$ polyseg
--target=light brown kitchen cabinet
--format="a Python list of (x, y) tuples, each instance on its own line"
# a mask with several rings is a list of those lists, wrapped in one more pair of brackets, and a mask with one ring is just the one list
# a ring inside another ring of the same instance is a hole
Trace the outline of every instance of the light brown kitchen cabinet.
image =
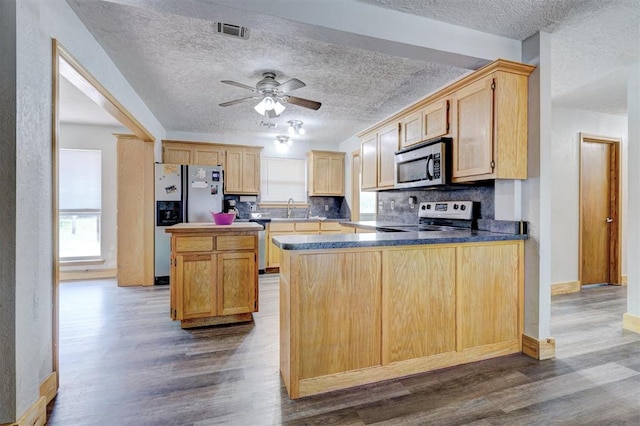
[(422, 126), (422, 140), (428, 140), (447, 135), (450, 129), (450, 122), (449, 99), (443, 99), (432, 103), (421, 110)]
[(308, 179), (308, 196), (344, 196), (345, 164), (345, 152), (321, 151), (314, 150), (307, 153)]
[(503, 70), (498, 67), (495, 71), (469, 82), (455, 91), (452, 95), (454, 116), (452, 172), (452, 182), (460, 182), (493, 179), (527, 179), (527, 146), (528, 74), (534, 69), (527, 65), (511, 63), (509, 68)]
[[(361, 152), (362, 190), (392, 189), (394, 160), (392, 152), (393, 126), (400, 126), (394, 151), (428, 140), (443, 136), (451, 137), (453, 141), (450, 149), (452, 161), (452, 182), (468, 182), (492, 179), (527, 179), (527, 143), (528, 77), (536, 67), (530, 65), (504, 60), (497, 60), (473, 73), (469, 74), (359, 134), (361, 142)], [(381, 142), (386, 142), (387, 151), (381, 152)], [(383, 132), (387, 138), (380, 139)]]
[(224, 152), (223, 148), (218, 146), (213, 147), (201, 146), (194, 146), (193, 151), (193, 164), (200, 165), (224, 165)]
[(259, 193), (260, 181), (260, 152), (262, 148), (244, 147), (234, 147), (226, 149), (225, 154), (226, 159), (225, 166), (225, 173), (224, 190), (225, 194), (245, 194), (256, 195)]
[(163, 163), (172, 164), (196, 164), (192, 162), (193, 154), (193, 149), (191, 145), (185, 144), (174, 144), (163, 142)]
[(399, 145), (399, 124), (395, 123), (378, 129), (375, 133), (367, 135), (361, 139), (361, 156), (362, 190), (371, 190), (390, 189), (394, 187), (395, 181), (394, 171), (395, 161), (394, 157)]
[(267, 268), (278, 268), (280, 265), (280, 249), (272, 242), (272, 237), (284, 235), (308, 235), (331, 234), (336, 234), (341, 233), (342, 227), (340, 222), (330, 221), (293, 221), (289, 222), (272, 222), (267, 225), (267, 243), (266, 254)]
[(254, 223), (236, 223), (224, 226), (209, 224), (190, 223), (175, 225), (166, 229), (171, 235), (170, 307), (172, 319), (181, 321), (182, 328), (247, 321), (251, 320), (251, 313), (258, 311), (258, 270), (257, 266), (258, 246), (258, 231), (263, 227)]
[(400, 147), (405, 148), (423, 141), (447, 135), (449, 131), (449, 102), (446, 98), (431, 103), (419, 110), (411, 113), (405, 116), (400, 120), (401, 126)]

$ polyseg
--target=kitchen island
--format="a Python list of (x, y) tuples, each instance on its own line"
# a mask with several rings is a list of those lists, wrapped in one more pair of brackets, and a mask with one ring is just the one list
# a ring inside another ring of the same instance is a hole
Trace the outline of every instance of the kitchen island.
[(274, 237), (274, 243), (281, 249), (280, 280), (280, 370), (290, 398), (297, 398), (519, 352), (522, 348), (523, 318), (524, 244), (526, 236), (472, 230), (449, 232), (412, 232)]
[(171, 233), (170, 306), (171, 319), (180, 320), (183, 328), (251, 321), (253, 312), (258, 312), (258, 232), (264, 228), (260, 225), (252, 222), (237, 222), (230, 225), (216, 225), (212, 223), (183, 223), (166, 228), (165, 232)]

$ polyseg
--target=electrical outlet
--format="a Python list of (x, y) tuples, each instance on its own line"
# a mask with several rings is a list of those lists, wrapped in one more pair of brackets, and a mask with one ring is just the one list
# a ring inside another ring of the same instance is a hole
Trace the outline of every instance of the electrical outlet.
[(251, 212), (255, 212), (256, 210), (256, 205), (254, 204), (250, 204), (250, 210)]
[(325, 203), (324, 207), (325, 211), (329, 211), (329, 205), (326, 205)]
[(390, 202), (390, 209), (393, 210), (395, 209), (395, 202), (396, 201), (392, 200)]

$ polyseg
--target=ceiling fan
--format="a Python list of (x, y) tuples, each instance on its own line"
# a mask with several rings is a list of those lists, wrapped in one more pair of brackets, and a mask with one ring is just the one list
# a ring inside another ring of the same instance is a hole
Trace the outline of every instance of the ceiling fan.
[(278, 116), (286, 108), (281, 103), (288, 103), (310, 109), (317, 110), (321, 107), (321, 103), (316, 101), (300, 98), (287, 94), (292, 91), (306, 86), (307, 85), (298, 79), (294, 78), (282, 83), (275, 80), (276, 74), (272, 72), (266, 72), (262, 74), (263, 79), (258, 82), (254, 88), (250, 86), (230, 80), (224, 80), (220, 82), (250, 90), (255, 93), (253, 96), (237, 99), (219, 104), (220, 106), (225, 107), (253, 100), (261, 100), (254, 108), (257, 112), (263, 115), (267, 114), (271, 118)]

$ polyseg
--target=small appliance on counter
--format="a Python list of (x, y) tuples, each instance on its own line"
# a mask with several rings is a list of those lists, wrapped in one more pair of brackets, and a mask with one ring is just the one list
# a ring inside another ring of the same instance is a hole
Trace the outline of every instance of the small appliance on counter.
[(155, 164), (155, 200), (156, 208), (154, 257), (155, 263), (154, 268), (155, 284), (169, 284), (170, 262), (170, 234), (165, 233), (165, 228), (179, 223), (213, 222), (212, 212), (217, 213), (222, 212), (223, 204), (223, 172), (221, 166), (210, 166), (167, 164)]
[(228, 199), (224, 201), (224, 206), (225, 204), (224, 211), (226, 213), (234, 213), (237, 218), (239, 213), (236, 206), (236, 200), (234, 199)]

